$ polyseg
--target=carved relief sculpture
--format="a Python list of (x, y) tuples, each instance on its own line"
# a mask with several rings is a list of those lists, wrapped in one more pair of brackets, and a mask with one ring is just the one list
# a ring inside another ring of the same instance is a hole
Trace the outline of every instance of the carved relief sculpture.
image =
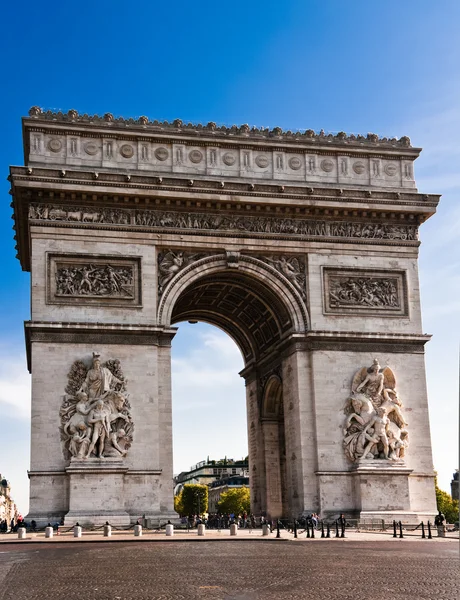
[(386, 307), (399, 308), (400, 305), (398, 295), (397, 280), (389, 278), (355, 277), (350, 277), (346, 279), (331, 278), (329, 290), (329, 302), (331, 307), (355, 306)]
[(102, 364), (99, 353), (93, 352), (92, 366), (88, 368), (82, 360), (75, 361), (68, 375), (68, 384), (60, 411), (61, 425), (60, 429), (64, 455), (67, 460), (73, 458), (78, 459), (116, 457), (124, 457), (131, 446), (134, 428), (130, 412), (130, 405), (126, 391), (127, 381), (124, 377), (118, 360), (109, 360)]
[(407, 425), (402, 413), (402, 404), (397, 394), (395, 377), (393, 371), (388, 367), (381, 369), (377, 359), (374, 359), (372, 366), (368, 368), (364, 367), (355, 374), (352, 384), (352, 392), (343, 410), (347, 416), (343, 431), (344, 438), (343, 443), (346, 456), (350, 461), (355, 463), (365, 459), (387, 460), (396, 461), (403, 459), (409, 443)]
[(97, 211), (90, 207), (76, 207), (68, 208), (61, 205), (39, 204), (30, 204), (29, 209), (29, 220), (56, 221), (119, 225), (124, 226), (139, 226), (164, 229), (186, 229), (214, 231), (237, 231), (251, 233), (295, 235), (310, 237), (348, 238), (367, 240), (389, 240), (418, 241), (418, 225), (387, 224), (306, 219), (247, 216), (233, 216), (205, 213), (166, 212), (149, 210), (136, 210), (132, 212), (128, 210), (108, 209)]
[(158, 287), (159, 295), (161, 295), (169, 282), (174, 278), (177, 273), (193, 262), (207, 255), (196, 253), (192, 254), (180, 251), (169, 250), (158, 255), (158, 267), (159, 271), (158, 282)]
[(305, 288), (306, 284), (305, 265), (302, 259), (297, 257), (279, 256), (272, 256), (268, 257), (263, 257), (262, 260), (270, 264), (283, 274), (294, 287), (301, 296), (305, 299), (306, 297), (306, 290)]
[(56, 295), (78, 296), (115, 297), (121, 297), (134, 298), (134, 271), (132, 266), (122, 267), (112, 266), (109, 264), (101, 266), (99, 265), (87, 264), (89, 265), (73, 265), (56, 269)]

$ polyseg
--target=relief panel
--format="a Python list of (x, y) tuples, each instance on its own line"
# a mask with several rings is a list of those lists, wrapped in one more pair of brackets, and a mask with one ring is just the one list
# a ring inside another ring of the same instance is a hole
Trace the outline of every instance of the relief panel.
[(47, 253), (47, 304), (84, 304), (104, 306), (141, 307), (141, 259), (137, 257), (129, 258), (124, 258), (91, 254), (57, 254)]
[(404, 271), (394, 271), (351, 269), (338, 269), (323, 267), (323, 305), (325, 314), (378, 315), (395, 317), (408, 317), (408, 309), (406, 275)]

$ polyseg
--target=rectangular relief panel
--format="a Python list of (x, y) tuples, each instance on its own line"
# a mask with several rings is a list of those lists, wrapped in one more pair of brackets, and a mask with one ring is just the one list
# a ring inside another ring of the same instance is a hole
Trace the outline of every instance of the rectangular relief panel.
[(395, 317), (408, 317), (408, 307), (406, 273), (402, 271), (396, 271), (373, 269), (346, 269), (323, 267), (322, 271), (323, 279), (323, 305), (325, 314), (372, 315)]
[(47, 253), (47, 304), (94, 305), (100, 306), (136, 308), (142, 306), (141, 295), (141, 261), (140, 257), (124, 258), (113, 256), (90, 254), (61, 254)]

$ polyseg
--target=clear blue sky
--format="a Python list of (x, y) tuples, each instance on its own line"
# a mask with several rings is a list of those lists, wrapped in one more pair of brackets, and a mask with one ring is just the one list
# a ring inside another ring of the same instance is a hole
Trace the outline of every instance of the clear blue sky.
[[(425, 149), (415, 168), (419, 191), (444, 194), (438, 214), (422, 227), (421, 274), (424, 329), (435, 335), (426, 352), (435, 466), (443, 488), (448, 490), (451, 474), (458, 465), (458, 339), (460, 316), (460, 267), (459, 232), (460, 86), (459, 1), (393, 0), (307, 0), (226, 2), (177, 0), (173, 3), (146, 1), (96, 0), (74, 4), (49, 0), (43, 4), (27, 0), (3, 5), (0, 41), (3, 81), (0, 106), (3, 117), (0, 156), (4, 177), (0, 179), (0, 243), (3, 268), (0, 301), (0, 419), (1, 425), (0, 472), (11, 481), (21, 508), (26, 511), (29, 425), (27, 404), (28, 384), (24, 358), (23, 321), (29, 318), (29, 278), (15, 259), (7, 170), (9, 164), (23, 164), (20, 117), (33, 105), (66, 111), (73, 108), (81, 112), (195, 121), (304, 128), (411, 137), (413, 144)], [(175, 471), (186, 468), (209, 455), (240, 455), (246, 454), (244, 388), (236, 373), (241, 366), (240, 356), (218, 331), (199, 325), (194, 329), (183, 327), (174, 342), (175, 436)], [(211, 414), (219, 424), (233, 418), (241, 428), (232, 447), (230, 437), (224, 450), (213, 435), (190, 453), (195, 427)], [(198, 373), (218, 368), (227, 365), (213, 380), (216, 385), (203, 389)], [(183, 396), (184, 382), (194, 375), (195, 399), (187, 404)]]

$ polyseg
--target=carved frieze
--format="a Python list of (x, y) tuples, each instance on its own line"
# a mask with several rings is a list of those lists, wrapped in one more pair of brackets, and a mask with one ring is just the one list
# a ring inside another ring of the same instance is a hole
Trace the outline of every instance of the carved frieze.
[(295, 235), (304, 238), (332, 238), (362, 240), (368, 241), (383, 240), (418, 241), (418, 229), (416, 225), (403, 225), (387, 223), (370, 223), (362, 222), (270, 217), (247, 215), (243, 216), (224, 214), (146, 210), (96, 209), (89, 207), (69, 207), (46, 204), (30, 204), (29, 220), (120, 225), (132, 225), (151, 228), (170, 229), (187, 229), (208, 231), (235, 232), (286, 235)]
[(87, 254), (54, 254), (48, 253), (47, 302), (51, 304), (97, 304), (102, 305), (136, 307), (141, 306), (141, 271), (140, 258), (124, 258)]
[(378, 314), (390, 316), (407, 316), (408, 310), (406, 275), (401, 271), (378, 271), (355, 269), (343, 269), (323, 268), (324, 302), (324, 312), (334, 314)]
[(119, 359), (111, 359), (102, 364), (99, 353), (93, 352), (92, 364), (80, 359), (74, 362), (68, 375), (68, 383), (59, 413), (61, 422), (60, 430), (64, 456), (66, 460), (74, 458), (80, 460), (94, 458), (116, 457), (121, 458), (125, 457), (132, 443), (134, 429), (126, 387), (127, 383), (122, 371)]
[(344, 409), (346, 416), (343, 432), (344, 437), (343, 444), (346, 457), (352, 462), (356, 463), (362, 460), (379, 460), (402, 461), (409, 443), (407, 424), (402, 413), (403, 406), (396, 389), (396, 380), (393, 372), (389, 367), (381, 368), (376, 358), (373, 363), (369, 368), (363, 366), (354, 376), (351, 387), (351, 394), (346, 403)]

